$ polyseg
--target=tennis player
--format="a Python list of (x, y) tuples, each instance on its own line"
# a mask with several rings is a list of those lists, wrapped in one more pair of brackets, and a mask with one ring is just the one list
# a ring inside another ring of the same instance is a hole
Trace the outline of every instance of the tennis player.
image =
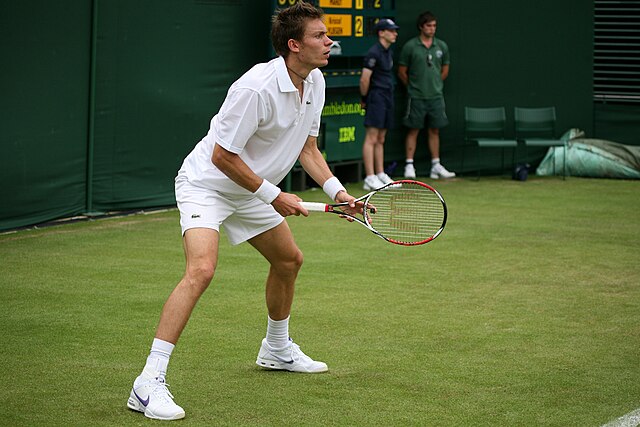
[(176, 178), (176, 198), (179, 210), (186, 258), (186, 272), (164, 305), (151, 350), (141, 374), (135, 379), (127, 405), (151, 418), (163, 420), (182, 419), (185, 415), (184, 409), (176, 404), (165, 380), (169, 359), (195, 305), (212, 280), (217, 265), (220, 227), (224, 228), (233, 245), (248, 241), (269, 262), (270, 268), (266, 282), (267, 330), (258, 352), (256, 363), (264, 368), (305, 373), (327, 372), (327, 365), (308, 356), (289, 338), (289, 320), (296, 278), (304, 259), (284, 218), (290, 215), (308, 215), (296, 195), (283, 192), (276, 186), (287, 174), (297, 160), (333, 201), (349, 203), (348, 213), (362, 212), (362, 208), (333, 175), (317, 146), (317, 139), (325, 96), (325, 82), (318, 68), (327, 65), (332, 41), (322, 20), (322, 11), (304, 2), (299, 2), (289, 8), (277, 11), (273, 18), (271, 36), (278, 57), (269, 62), (256, 65), (232, 85), (220, 110), (211, 120), (209, 132), (186, 158)]

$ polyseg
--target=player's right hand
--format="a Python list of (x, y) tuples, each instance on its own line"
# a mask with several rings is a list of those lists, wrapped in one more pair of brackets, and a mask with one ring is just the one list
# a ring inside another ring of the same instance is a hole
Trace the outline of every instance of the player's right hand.
[(302, 199), (296, 195), (291, 193), (281, 192), (272, 202), (271, 204), (278, 213), (284, 217), (293, 215), (298, 216), (301, 214), (305, 217), (309, 215), (308, 211), (299, 203)]

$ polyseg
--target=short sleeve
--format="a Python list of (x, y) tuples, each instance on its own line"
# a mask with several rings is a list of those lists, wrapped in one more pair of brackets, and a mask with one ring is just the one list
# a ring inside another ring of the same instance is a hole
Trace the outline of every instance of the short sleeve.
[(447, 44), (443, 42), (443, 54), (442, 63), (443, 65), (447, 65), (450, 64), (450, 56), (449, 49)]
[(320, 131), (321, 117), (325, 101), (325, 90), (326, 84), (323, 76), (321, 72), (316, 69), (317, 73), (313, 76), (314, 82), (318, 82), (319, 88), (317, 92), (318, 97), (319, 101), (318, 104), (320, 107), (315, 113), (314, 120), (311, 126), (309, 133), (310, 136), (317, 137)]
[(265, 120), (265, 107), (262, 99), (259, 93), (253, 90), (245, 88), (238, 88), (230, 91), (221, 108), (218, 117), (218, 122), (217, 131), (215, 135), (215, 143), (229, 151), (237, 154), (241, 153), (250, 137), (257, 131), (259, 124)]
[(363, 64), (363, 68), (371, 69), (372, 71), (375, 67), (377, 62), (377, 60), (376, 56), (370, 49), (367, 54), (364, 58)]

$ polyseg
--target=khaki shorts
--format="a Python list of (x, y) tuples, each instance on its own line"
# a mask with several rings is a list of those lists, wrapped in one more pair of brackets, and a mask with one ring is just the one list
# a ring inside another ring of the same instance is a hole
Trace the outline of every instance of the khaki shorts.
[(197, 228), (206, 228), (213, 229), (219, 232), (221, 225), (231, 244), (236, 245), (248, 240), (279, 225), (284, 219), (273, 207), (252, 196), (239, 196), (223, 194), (213, 190), (192, 185), (185, 177), (181, 176), (176, 179), (175, 189), (177, 205), (180, 212), (180, 222), (183, 236), (188, 229)]

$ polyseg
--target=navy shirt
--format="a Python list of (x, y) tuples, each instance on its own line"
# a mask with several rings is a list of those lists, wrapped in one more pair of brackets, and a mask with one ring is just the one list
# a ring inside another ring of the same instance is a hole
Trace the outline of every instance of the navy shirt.
[(364, 59), (364, 68), (371, 69), (373, 72), (370, 81), (370, 89), (376, 89), (393, 90), (393, 78), (392, 74), (393, 64), (393, 54), (391, 48), (385, 49), (378, 41), (369, 49)]

